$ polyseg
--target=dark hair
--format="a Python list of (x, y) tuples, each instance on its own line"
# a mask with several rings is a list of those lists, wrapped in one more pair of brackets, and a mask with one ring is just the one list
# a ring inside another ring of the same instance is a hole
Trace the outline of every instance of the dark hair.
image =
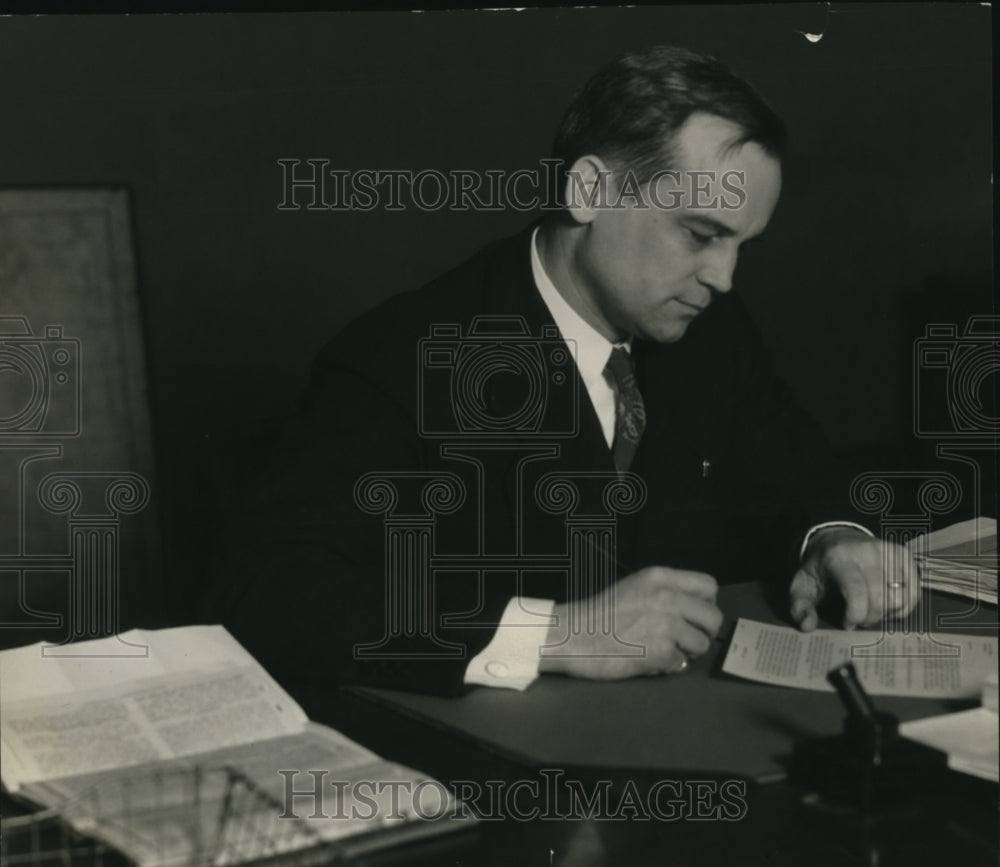
[(577, 158), (590, 153), (599, 156), (614, 168), (631, 170), (640, 183), (647, 181), (657, 169), (667, 168), (674, 157), (671, 147), (674, 134), (694, 112), (705, 112), (731, 121), (743, 130), (729, 145), (735, 148), (752, 141), (777, 158), (782, 156), (787, 135), (784, 123), (751, 86), (715, 58), (676, 46), (656, 46), (646, 50), (623, 54), (595, 74), (574, 97), (558, 128), (553, 145), (553, 158), (561, 161), (560, 189), (565, 183), (565, 174)]

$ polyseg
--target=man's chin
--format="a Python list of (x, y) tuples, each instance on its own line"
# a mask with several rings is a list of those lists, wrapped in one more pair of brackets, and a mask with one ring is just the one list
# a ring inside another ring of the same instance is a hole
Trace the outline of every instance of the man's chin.
[(652, 328), (647, 326), (640, 331), (640, 338), (660, 343), (672, 343), (678, 341), (684, 336), (694, 317), (681, 320), (674, 320), (657, 324)]

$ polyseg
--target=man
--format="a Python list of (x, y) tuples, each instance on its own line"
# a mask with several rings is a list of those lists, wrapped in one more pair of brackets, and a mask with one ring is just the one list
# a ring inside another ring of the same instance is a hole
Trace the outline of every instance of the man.
[(301, 412), (294, 419), (218, 574), (211, 609), (275, 673), (309, 680), (368, 683), (453, 693), (469, 683), (525, 688), (542, 672), (601, 679), (680, 672), (710, 647), (723, 619), (716, 602), (717, 581), (792, 574), (790, 615), (803, 630), (815, 628), (822, 599), (842, 596), (844, 627), (868, 626), (913, 607), (915, 571), (905, 552), (850, 523), (846, 484), (817, 432), (776, 377), (743, 308), (731, 293), (739, 248), (763, 233), (780, 196), (784, 125), (754, 91), (715, 60), (678, 48), (660, 47), (621, 57), (597, 74), (575, 98), (557, 133), (554, 155), (562, 161), (563, 207), (520, 235), (492, 246), (424, 289), (395, 298), (345, 329), (319, 356)]

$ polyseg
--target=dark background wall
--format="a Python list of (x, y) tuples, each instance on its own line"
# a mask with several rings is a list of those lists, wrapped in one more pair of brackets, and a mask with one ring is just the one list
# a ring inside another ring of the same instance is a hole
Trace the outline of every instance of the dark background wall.
[(204, 434), (286, 411), (304, 382), (311, 356), (344, 322), (391, 294), (419, 285), (492, 238), (518, 230), (530, 216), (520, 213), (278, 211), (282, 190), (281, 158), (324, 158), (337, 168), (508, 169), (537, 166), (571, 92), (597, 67), (625, 48), (670, 41), (716, 54), (756, 84), (788, 122), (793, 136), (783, 198), (764, 244), (741, 264), (736, 277), (784, 373), (841, 450), (889, 456), (913, 455), (911, 343), (928, 319), (948, 321), (991, 310), (992, 152), (990, 9), (978, 4), (551, 10), (493, 13), (390, 13), (14, 18), (0, 19), (0, 186), (125, 185), (131, 190), (166, 544), (168, 597), (176, 606), (200, 562), (197, 458)]

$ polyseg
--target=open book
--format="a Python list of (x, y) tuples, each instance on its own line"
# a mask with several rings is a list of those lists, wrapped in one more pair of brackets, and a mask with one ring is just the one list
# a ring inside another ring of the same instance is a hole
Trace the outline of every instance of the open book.
[(444, 786), (409, 769), (387, 762), (334, 730), (308, 721), (303, 711), (221, 626), (195, 626), (153, 631), (134, 630), (115, 637), (73, 644), (73, 656), (46, 655), (55, 648), (39, 644), (0, 652), (0, 768), (5, 789), (60, 814), (76, 830), (111, 844), (140, 865), (235, 864), (292, 852), (353, 855), (420, 836), (469, 827), (468, 817)]

